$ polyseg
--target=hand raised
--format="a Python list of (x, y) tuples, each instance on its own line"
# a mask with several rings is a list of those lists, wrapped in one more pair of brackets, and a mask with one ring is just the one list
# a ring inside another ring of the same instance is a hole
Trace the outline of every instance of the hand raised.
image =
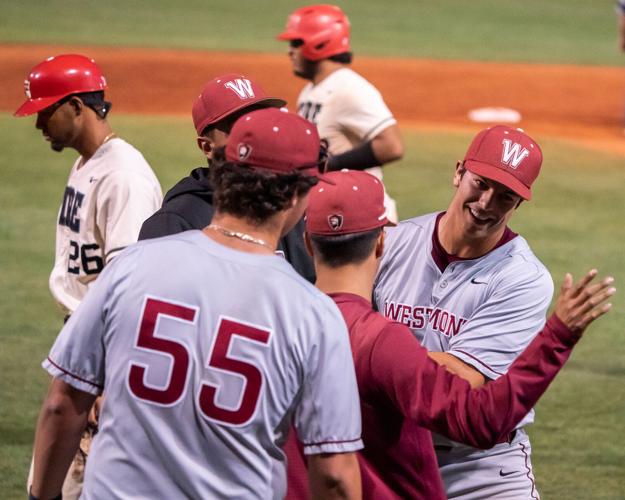
[(597, 270), (593, 269), (588, 272), (578, 283), (574, 284), (572, 276), (569, 272), (565, 275), (555, 307), (555, 313), (566, 325), (571, 331), (581, 336), (588, 325), (609, 311), (613, 304), (606, 302), (617, 290), (612, 285), (615, 280), (611, 277), (607, 277), (596, 283), (591, 283), (597, 275)]

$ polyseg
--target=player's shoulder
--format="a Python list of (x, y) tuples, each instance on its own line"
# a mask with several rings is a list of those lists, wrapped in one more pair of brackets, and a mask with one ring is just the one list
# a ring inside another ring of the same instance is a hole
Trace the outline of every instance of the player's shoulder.
[(359, 85), (370, 86), (375, 88), (371, 82), (348, 66), (346, 66), (337, 70), (331, 74), (328, 78), (334, 79), (337, 82), (345, 83), (349, 83)]
[(494, 252), (491, 258), (498, 281), (503, 285), (506, 283), (514, 286), (518, 286), (524, 283), (531, 285), (537, 288), (544, 288), (553, 290), (553, 280), (547, 268), (534, 253), (526, 239), (519, 235), (498, 249), (498, 252)]
[(333, 87), (336, 93), (347, 99), (356, 100), (366, 97), (371, 98), (381, 96), (379, 90), (369, 81), (361, 75), (347, 66), (336, 71), (329, 76), (327, 80), (327, 85)]
[(405, 246), (411, 246), (418, 242), (429, 241), (435, 226), (436, 220), (439, 213), (431, 213), (400, 221), (396, 226), (386, 228), (386, 243), (387, 247), (395, 248)]
[(113, 174), (137, 174), (154, 176), (153, 171), (142, 153), (132, 145), (120, 138), (114, 138), (102, 146), (102, 150), (100, 154), (99, 170)]

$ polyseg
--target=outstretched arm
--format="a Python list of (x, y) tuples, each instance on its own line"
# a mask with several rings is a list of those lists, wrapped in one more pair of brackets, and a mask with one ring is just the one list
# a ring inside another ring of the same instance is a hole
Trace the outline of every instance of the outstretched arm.
[(405, 416), (430, 429), (454, 440), (479, 448), (488, 448), (503, 440), (521, 418), (532, 408), (569, 357), (573, 347), (589, 324), (608, 311), (612, 305), (605, 303), (615, 291), (610, 277), (595, 284), (591, 283), (597, 272), (593, 270), (575, 285), (570, 274), (566, 276), (553, 314), (543, 329), (511, 366), (507, 374), (477, 389), (471, 390), (469, 384), (432, 361), (425, 350), (404, 327), (393, 323), (394, 331), (381, 334), (370, 356), (361, 356), (361, 360), (370, 359), (368, 369), (370, 380), (362, 383), (363, 387), (373, 384), (386, 394)]

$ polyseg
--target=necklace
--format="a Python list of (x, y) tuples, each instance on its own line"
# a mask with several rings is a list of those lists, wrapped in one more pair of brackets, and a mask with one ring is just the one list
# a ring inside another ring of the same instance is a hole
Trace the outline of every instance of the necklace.
[(273, 252), (274, 248), (265, 241), (261, 239), (252, 236), (246, 233), (234, 231), (229, 230), (219, 225), (215, 224), (211, 224), (207, 227), (222, 234), (227, 237), (237, 238), (243, 241), (266, 247)]
[(106, 136), (103, 141), (101, 145), (105, 144), (107, 142), (111, 139), (116, 137), (117, 136), (115, 132), (112, 132)]

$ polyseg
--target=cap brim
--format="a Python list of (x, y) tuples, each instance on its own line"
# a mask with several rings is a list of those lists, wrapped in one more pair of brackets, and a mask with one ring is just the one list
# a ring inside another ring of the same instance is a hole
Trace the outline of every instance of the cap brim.
[(211, 120), (202, 121), (196, 129), (197, 133), (201, 134), (204, 129), (209, 126), (215, 124), (231, 115), (249, 107), (255, 106), (260, 104), (269, 107), (282, 108), (288, 103), (282, 99), (270, 97), (266, 97), (264, 98), (260, 98), (253, 101), (247, 101), (242, 103), (238, 106), (230, 109), (225, 113), (222, 114)]
[(14, 116), (19, 117), (31, 115), (40, 111), (54, 104), (65, 96), (54, 96), (50, 97), (31, 99), (27, 100), (15, 111)]
[(464, 164), (467, 169), (472, 172), (483, 177), (490, 179), (503, 185), (510, 189), (527, 201), (531, 200), (531, 190), (515, 177), (504, 170), (485, 163), (470, 160), (466, 160)]
[(302, 39), (302, 36), (296, 33), (288, 31), (284, 31), (276, 36), (276, 39), (286, 41), (298, 39)]

